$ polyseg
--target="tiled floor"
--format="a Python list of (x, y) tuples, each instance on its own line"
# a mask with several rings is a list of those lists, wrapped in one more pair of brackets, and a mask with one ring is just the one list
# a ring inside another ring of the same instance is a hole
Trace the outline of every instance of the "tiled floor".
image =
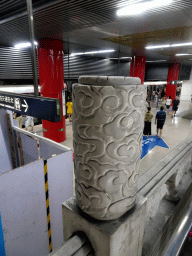
[[(192, 134), (192, 124), (191, 120), (182, 118), (183, 117), (177, 117), (171, 118), (172, 113), (169, 113), (171, 114), (167, 116), (163, 129), (162, 138), (166, 143), (169, 147), (169, 149), (161, 147), (156, 147), (149, 152), (141, 161), (140, 166), (140, 175), (141, 175), (154, 165), (161, 159), (171, 150), (184, 140), (191, 134)], [(191, 102), (182, 101), (180, 105), (178, 111), (178, 113), (182, 112), (187, 109), (192, 105)], [(155, 117), (157, 110), (153, 107), (153, 103), (152, 106), (153, 117), (152, 128), (152, 135), (156, 135)]]
[[(192, 121), (188, 119), (185, 119), (181, 117), (177, 117), (171, 118), (171, 113), (167, 116), (165, 124), (163, 130), (162, 139), (166, 142), (169, 147), (167, 150), (167, 148), (159, 147), (157, 146), (150, 151), (141, 161), (140, 166), (140, 175), (141, 175), (154, 165), (161, 159), (171, 150), (184, 140), (191, 134), (192, 134)], [(67, 118), (66, 123), (66, 132), (67, 140), (61, 144), (73, 149), (73, 144), (72, 140), (73, 136), (72, 128), (72, 124)], [(188, 101), (181, 101), (178, 111), (178, 114), (192, 107), (192, 103)], [(155, 117), (157, 110), (153, 107), (153, 103), (151, 103), (152, 110), (154, 117), (153, 116), (152, 127), (152, 135), (156, 135)], [(34, 127), (34, 131), (38, 134), (42, 136), (43, 135), (42, 130), (42, 125), (38, 125)]]

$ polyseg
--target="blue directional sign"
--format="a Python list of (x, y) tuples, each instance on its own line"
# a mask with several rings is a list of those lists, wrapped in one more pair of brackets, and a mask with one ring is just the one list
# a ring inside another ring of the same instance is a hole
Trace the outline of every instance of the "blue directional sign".
[(13, 93), (0, 92), (0, 107), (11, 110), (14, 112), (19, 113), (23, 115), (26, 115), (36, 117), (40, 119), (46, 120), (54, 122), (57, 122), (61, 120), (61, 107), (60, 100), (58, 99), (42, 97), (37, 97), (29, 96)]
[(147, 139), (144, 135), (143, 137), (142, 146), (142, 150), (141, 159), (149, 153), (149, 151), (150, 151), (157, 146), (163, 147), (165, 148), (169, 148), (167, 144), (162, 140), (164, 139), (160, 139), (156, 136), (149, 136)]

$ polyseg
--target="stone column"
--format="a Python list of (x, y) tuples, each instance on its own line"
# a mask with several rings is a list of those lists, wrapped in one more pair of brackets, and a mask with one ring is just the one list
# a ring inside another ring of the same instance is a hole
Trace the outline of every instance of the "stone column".
[(101, 77), (89, 77), (83, 76), (79, 78), (78, 84), (73, 85), (73, 120), (74, 152), (74, 160), (76, 199), (79, 206), (84, 212), (98, 220), (109, 220), (118, 218), (133, 207), (136, 202), (138, 173), (141, 153), (144, 119), (146, 88), (142, 85), (139, 78), (123, 77), (109, 77), (105, 76)]

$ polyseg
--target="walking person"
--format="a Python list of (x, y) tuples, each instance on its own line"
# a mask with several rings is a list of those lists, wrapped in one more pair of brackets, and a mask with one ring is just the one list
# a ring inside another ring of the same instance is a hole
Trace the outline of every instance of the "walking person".
[[(166, 112), (162, 110), (164, 110), (163, 106), (162, 105), (160, 108), (160, 111), (157, 112), (155, 120), (155, 125), (157, 122), (157, 135), (159, 138), (160, 139), (161, 139), (163, 127), (166, 119)], [(159, 132), (160, 130), (160, 134)]]
[(31, 116), (26, 116), (25, 123), (25, 128), (27, 132), (27, 129), (30, 125), (32, 127), (31, 131), (33, 132), (33, 128), (34, 124), (33, 117)]
[(151, 135), (151, 123), (153, 116), (152, 112), (151, 111), (151, 107), (148, 107), (148, 110), (145, 115), (145, 120), (143, 121), (145, 121), (143, 134), (148, 137), (148, 135)]
[(172, 101), (171, 96), (169, 96), (166, 101), (167, 115), (169, 115), (169, 110), (172, 103)]
[(155, 95), (154, 102), (156, 108), (158, 108), (159, 104), (159, 102), (158, 93), (156, 91)]
[(73, 104), (71, 100), (70, 98), (66, 105), (67, 107), (67, 113), (69, 117), (69, 122), (72, 122), (72, 116), (73, 110), (72, 106), (73, 108)]
[(153, 90), (152, 95), (152, 99), (154, 102), (155, 96), (155, 90)]
[(174, 115), (175, 116), (177, 109), (178, 111), (178, 107), (180, 103), (180, 102), (178, 98), (178, 97), (177, 95), (173, 101), (173, 102), (172, 112), (173, 110), (172, 119)]

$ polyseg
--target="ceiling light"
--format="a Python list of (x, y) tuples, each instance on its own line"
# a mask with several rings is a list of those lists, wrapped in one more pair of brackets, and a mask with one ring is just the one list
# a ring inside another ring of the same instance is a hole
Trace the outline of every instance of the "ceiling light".
[(180, 53), (182, 54), (177, 54), (174, 56), (181, 56), (192, 55), (192, 54), (184, 53)]
[[(20, 43), (15, 45), (14, 47), (18, 49), (31, 47), (31, 43), (29, 42), (25, 42), (27, 43)], [(38, 45), (36, 41), (33, 43), (37, 46)]]
[(192, 42), (188, 42), (190, 43), (182, 43), (176, 44), (172, 44), (171, 47), (175, 47), (186, 46), (192, 45)]
[(117, 16), (130, 16), (140, 14), (150, 9), (157, 8), (163, 6), (168, 5), (173, 1), (171, 0), (152, 0), (154, 1), (150, 1), (143, 3), (135, 4), (127, 6), (122, 8), (117, 11)]
[(129, 59), (127, 58), (132, 59), (132, 57), (131, 57), (120, 57), (120, 59)]
[(110, 49), (108, 50), (101, 50), (97, 51), (83, 52), (72, 53), (71, 56), (82, 55), (88, 55), (95, 54), (106, 53), (113, 52), (116, 50)]
[(145, 49), (153, 49), (162, 48), (177, 47), (188, 46), (192, 45), (192, 42), (187, 42), (189, 43), (182, 43), (172, 44), (160, 45), (156, 45), (146, 46)]
[(121, 57), (119, 58), (108, 58), (112, 60), (125, 59), (132, 59), (132, 57)]
[(162, 85), (167, 84), (167, 81), (160, 81), (156, 82), (155, 81), (151, 82), (144, 82), (144, 85)]
[(150, 46), (144, 47), (147, 49), (152, 49), (163, 48), (167, 48), (172, 46), (168, 44), (166, 45), (160, 45)]
[(168, 60), (157, 60), (153, 61), (145, 61), (149, 63), (150, 62), (163, 62)]

